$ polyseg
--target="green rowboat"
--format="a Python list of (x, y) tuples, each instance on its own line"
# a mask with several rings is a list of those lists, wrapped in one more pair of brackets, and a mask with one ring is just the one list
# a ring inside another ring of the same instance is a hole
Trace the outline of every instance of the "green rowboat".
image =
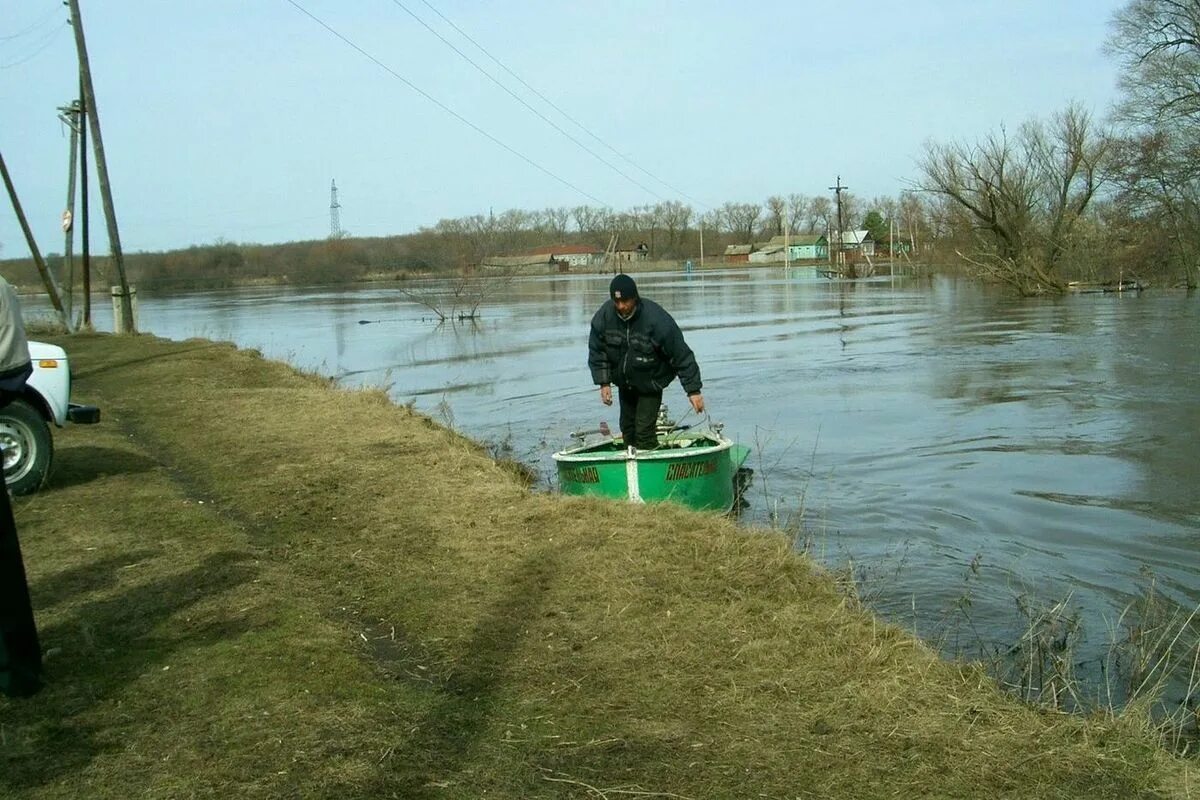
[(639, 503), (676, 502), (698, 510), (729, 511), (737, 501), (748, 470), (742, 469), (751, 449), (722, 436), (719, 425), (710, 430), (659, 432), (659, 447), (648, 451), (625, 446), (620, 435), (568, 448), (554, 454), (561, 491), (569, 495), (586, 495), (625, 499)]

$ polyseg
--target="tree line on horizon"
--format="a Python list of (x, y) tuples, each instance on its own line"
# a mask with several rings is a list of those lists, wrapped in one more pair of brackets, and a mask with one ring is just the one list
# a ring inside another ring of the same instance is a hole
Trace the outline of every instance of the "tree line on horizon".
[[(488, 257), (528, 253), (535, 248), (560, 245), (586, 246), (603, 253), (614, 234), (621, 248), (646, 243), (651, 261), (699, 259), (702, 239), (706, 257), (717, 262), (728, 244), (756, 243), (784, 233), (829, 233), (836, 230), (836, 205), (830, 197), (795, 194), (770, 196), (764, 203), (730, 202), (701, 214), (685, 203), (670, 201), (617, 212), (587, 205), (536, 210), (510, 209), (501, 213), (445, 219), (410, 234), (378, 237), (344, 236), (276, 244), (235, 243), (224, 241), (167, 251), (126, 253), (125, 263), (130, 282), (147, 291), (179, 291), (206, 288), (222, 288), (254, 282), (304, 285), (349, 283), (361, 280), (461, 274), (474, 268)], [(887, 240), (890, 220), (900, 219), (906, 237), (931, 237), (930, 209), (917, 194), (907, 193), (898, 198), (879, 197), (867, 203), (844, 191), (841, 198), (844, 229), (870, 229), (877, 241)], [(31, 258), (3, 261), (3, 271), (13, 283), (37, 285), (40, 281)], [(108, 285), (109, 259), (92, 256), (95, 285)], [(63, 257), (53, 252), (45, 260), (61, 276)]]
[[(972, 142), (927, 142), (917, 164), (918, 178), (897, 197), (862, 198), (841, 192), (841, 229), (869, 229), (876, 241), (887, 242), (893, 232), (908, 242), (916, 258), (938, 268), (959, 268), (981, 278), (1006, 284), (1024, 295), (1064, 291), (1069, 280), (1107, 281), (1124, 278), (1197, 287), (1200, 271), (1200, 0), (1131, 0), (1114, 15), (1105, 47), (1121, 63), (1120, 98), (1105, 122), (1074, 103), (1045, 120), (1030, 119), (1011, 131), (1004, 127)], [(832, 233), (838, 229), (838, 208), (832, 196), (793, 193), (772, 195), (763, 202), (731, 202), (702, 211), (675, 200), (620, 211), (586, 205), (528, 210), (515, 209), (443, 220), (410, 234), (380, 237), (342, 237), (277, 244), (237, 244), (223, 241), (184, 249), (126, 254), (128, 280), (147, 291), (175, 291), (232, 286), (249, 282), (321, 284), (428, 275), (460, 275), (490, 256), (522, 254), (538, 247), (572, 244), (604, 251), (614, 235), (622, 247), (645, 243), (653, 260), (677, 260), (720, 257), (728, 244), (748, 244), (785, 233)], [(4, 261), (0, 269), (15, 284), (41, 283), (30, 258)], [(97, 284), (107, 285), (108, 259), (93, 258)], [(46, 260), (60, 275), (62, 257), (51, 254)]]

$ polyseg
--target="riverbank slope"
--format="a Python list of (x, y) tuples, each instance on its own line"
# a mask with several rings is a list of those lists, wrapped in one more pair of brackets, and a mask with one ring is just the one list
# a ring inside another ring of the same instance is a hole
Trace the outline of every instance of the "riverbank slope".
[(909, 635), (860, 610), (781, 536), (740, 530), (727, 520), (688, 512), (533, 494), (478, 447), (376, 391), (347, 391), (225, 344), (83, 334), (66, 340), (75, 370), (75, 399), (103, 407), (102, 425), (60, 431), (54, 476), (46, 490), (15, 505), (46, 660), (46, 689), (27, 701), (0, 700), (0, 794), (23, 797), (300, 796), (440, 798), (661, 797), (1159, 797), (1180, 789), (1180, 770), (1130, 718), (1114, 721), (1038, 713), (1004, 696), (977, 670), (945, 662)]

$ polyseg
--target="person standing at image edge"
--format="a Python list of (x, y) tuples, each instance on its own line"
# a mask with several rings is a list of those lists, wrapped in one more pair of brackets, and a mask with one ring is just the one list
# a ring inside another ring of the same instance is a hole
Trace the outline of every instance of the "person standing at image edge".
[[(0, 488), (0, 694), (15, 697), (28, 696), (37, 692), (41, 685), (41, 651), (15, 522), (8, 492)], [(31, 360), (19, 302), (15, 289), (0, 275), (0, 407), (19, 397), (32, 371)]]
[(628, 274), (618, 274), (612, 279), (609, 289), (610, 297), (594, 315), (590, 327), (588, 363), (594, 383), (600, 387), (600, 399), (606, 405), (612, 405), (612, 384), (618, 387), (621, 432), (625, 443), (642, 450), (657, 447), (656, 423), (664, 389), (678, 376), (694, 411), (702, 414), (705, 408), (700, 369), (675, 320), (658, 304), (639, 296), (635, 281)]

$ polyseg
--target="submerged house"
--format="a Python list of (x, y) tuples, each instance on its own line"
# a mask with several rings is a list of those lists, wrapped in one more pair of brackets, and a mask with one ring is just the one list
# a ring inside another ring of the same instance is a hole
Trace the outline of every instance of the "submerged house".
[(527, 273), (532, 275), (553, 270), (554, 261), (547, 252), (536, 255), (488, 255), (478, 263), (480, 268), (486, 272), (503, 272), (512, 275), (519, 273)]
[(481, 260), (479, 268), (485, 272), (511, 274), (540, 274), (554, 270), (555, 262), (549, 254), (531, 254), (511, 256), (488, 256)]
[(875, 256), (875, 242), (869, 231), (865, 230), (857, 230), (853, 231), (842, 231), (841, 250), (848, 253), (860, 253), (866, 256)]
[(634, 262), (647, 260), (649, 255), (649, 247), (644, 243), (639, 243), (636, 247), (618, 249), (614, 251), (615, 258), (619, 261), (625, 261)]
[(570, 245), (561, 244), (550, 246), (540, 247), (530, 251), (528, 255), (535, 256), (548, 255), (551, 261), (566, 267), (587, 267), (600, 262), (603, 255), (593, 247), (582, 245)]
[(747, 263), (754, 247), (752, 244), (735, 244), (725, 247), (724, 258), (725, 263)]
[(829, 255), (828, 240), (824, 234), (812, 233), (799, 233), (786, 236), (780, 235), (772, 237), (767, 246), (784, 246), (786, 240), (789, 261), (822, 260), (827, 260)]
[(783, 244), (764, 243), (756, 245), (756, 249), (749, 254), (748, 261), (751, 263), (785, 263), (785, 248)]
[(493, 272), (503, 271), (511, 273), (537, 274), (556, 271), (561, 272), (568, 271), (572, 268), (582, 268), (601, 263), (604, 256), (593, 247), (577, 245), (555, 245), (536, 248), (528, 252), (516, 255), (485, 257), (479, 266)]
[(883, 241), (877, 241), (876, 246), (878, 251), (884, 254), (897, 255), (910, 255), (913, 251), (913, 244), (912, 239), (908, 236), (899, 236)]

